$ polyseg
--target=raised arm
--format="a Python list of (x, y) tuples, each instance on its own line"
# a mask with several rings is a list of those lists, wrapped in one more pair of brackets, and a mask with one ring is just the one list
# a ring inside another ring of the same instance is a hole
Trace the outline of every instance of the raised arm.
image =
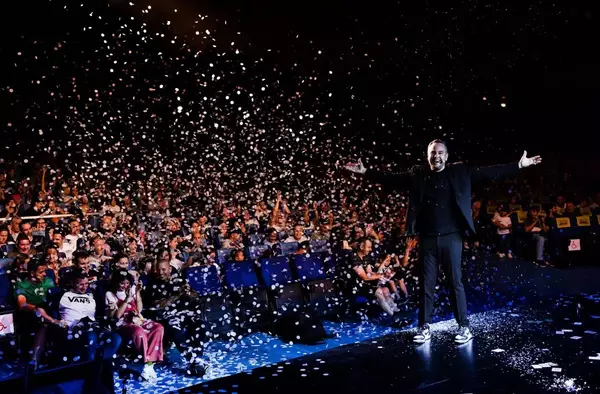
[(473, 182), (488, 181), (498, 181), (517, 176), (519, 169), (535, 165), (540, 164), (542, 160), (540, 156), (536, 156), (529, 158), (527, 156), (527, 151), (524, 152), (519, 162), (512, 163), (508, 164), (474, 168), (470, 172), (471, 179)]
[(354, 163), (349, 163), (343, 167), (356, 174), (363, 175), (368, 179), (373, 182), (395, 188), (405, 188), (409, 183), (411, 176), (410, 172), (382, 172), (370, 169), (369, 170), (365, 167), (360, 159)]

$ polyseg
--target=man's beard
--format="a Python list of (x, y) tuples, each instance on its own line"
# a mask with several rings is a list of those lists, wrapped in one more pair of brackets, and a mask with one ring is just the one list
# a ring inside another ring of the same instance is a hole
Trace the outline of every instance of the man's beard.
[(443, 168), (444, 164), (443, 160), (436, 161), (432, 160), (430, 163), (431, 167), (434, 168), (438, 169)]

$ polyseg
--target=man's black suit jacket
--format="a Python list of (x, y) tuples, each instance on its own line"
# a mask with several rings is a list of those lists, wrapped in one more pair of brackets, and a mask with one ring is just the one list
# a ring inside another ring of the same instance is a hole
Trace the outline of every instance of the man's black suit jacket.
[[(448, 164), (443, 171), (448, 171), (450, 176), (450, 183), (455, 195), (455, 200), (465, 221), (467, 229), (475, 233), (474, 223), (472, 219), (471, 202), (471, 182), (494, 181), (516, 177), (519, 169), (518, 163), (485, 167), (471, 168), (461, 162), (456, 163)], [(396, 173), (388, 173), (369, 170), (365, 174), (366, 178), (392, 188), (409, 190), (409, 207), (407, 216), (406, 231), (411, 236), (417, 233), (417, 220), (421, 207), (425, 188), (426, 176), (430, 170), (427, 166), (419, 165), (406, 172)]]

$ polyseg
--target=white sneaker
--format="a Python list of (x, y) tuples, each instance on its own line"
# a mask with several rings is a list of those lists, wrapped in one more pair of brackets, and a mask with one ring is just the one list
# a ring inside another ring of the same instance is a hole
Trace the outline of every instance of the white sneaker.
[(428, 324), (423, 325), (417, 328), (417, 334), (413, 337), (413, 341), (416, 343), (423, 343), (429, 340), (431, 337), (430, 329)]
[(140, 376), (146, 381), (151, 382), (151, 383), (156, 382), (157, 378), (157, 375), (154, 369), (154, 365), (152, 364), (145, 364), (142, 372)]
[(473, 336), (468, 327), (460, 327), (458, 333), (455, 337), (455, 342), (460, 343), (458, 344), (463, 344), (469, 341), (473, 338)]

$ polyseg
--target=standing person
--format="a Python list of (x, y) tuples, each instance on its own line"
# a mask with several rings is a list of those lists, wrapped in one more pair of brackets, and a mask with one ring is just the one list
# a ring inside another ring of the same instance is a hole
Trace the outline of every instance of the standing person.
[(382, 173), (367, 169), (361, 162), (347, 164), (345, 168), (353, 173), (364, 174), (368, 179), (397, 188), (409, 187), (410, 193), (410, 208), (408, 212), (406, 231), (408, 235), (419, 235), (422, 260), (420, 267), (420, 302), (417, 333), (414, 338), (414, 342), (423, 343), (430, 339), (431, 335), (429, 327), (433, 311), (434, 293), (440, 263), (444, 269), (449, 282), (452, 303), (455, 317), (459, 325), (459, 331), (455, 338), (457, 343), (466, 343), (473, 337), (468, 324), (466, 299), (462, 282), (461, 265), (463, 234), (467, 229), (475, 233), (471, 210), (471, 182), (476, 181), (496, 181), (500, 179), (515, 176), (519, 169), (542, 163), (539, 156), (528, 158), (526, 150), (518, 163), (486, 167), (470, 168), (463, 163), (447, 163), (448, 151), (445, 142), (436, 139), (429, 143), (427, 150), (428, 166), (415, 166), (409, 172), (395, 173)]

